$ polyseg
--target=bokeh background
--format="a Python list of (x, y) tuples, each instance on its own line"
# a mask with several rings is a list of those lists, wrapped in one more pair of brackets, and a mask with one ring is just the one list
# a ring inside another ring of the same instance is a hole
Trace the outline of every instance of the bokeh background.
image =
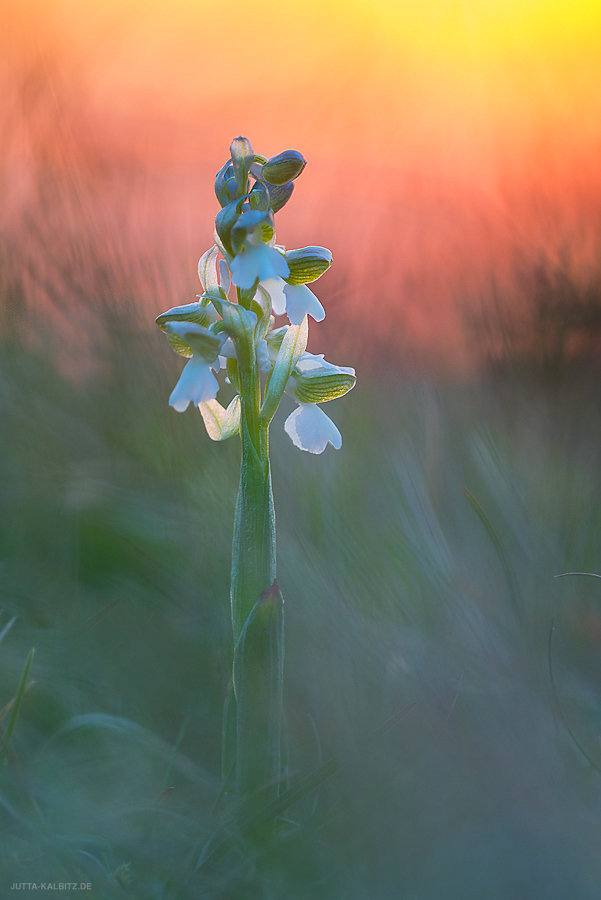
[[(597, 898), (601, 793), (600, 590), (597, 579), (563, 572), (600, 572), (601, 166), (601, 7), (596, 0), (471, 0), (231, 3), (1, 0), (0, 442), (0, 712), (6, 762), (0, 771), (0, 894), (15, 881), (91, 881), (94, 896), (256, 898)], [(201, 849), (219, 821), (220, 720), (232, 656), (226, 595), (239, 448), (211, 444), (195, 411), (176, 416), (166, 402), (182, 364), (154, 329), (153, 317), (197, 294), (196, 259), (212, 242), (215, 174), (239, 133), (267, 156), (295, 147), (309, 160), (290, 203), (277, 216), (278, 240), (290, 248), (319, 243), (333, 249), (335, 265), (316, 285), (328, 318), (310, 331), (310, 349), (358, 370), (358, 388), (329, 411), (343, 432), (344, 448), (315, 458), (298, 453), (273, 423), (273, 472), (279, 528), (279, 578), (287, 603), (287, 729), (290, 773), (303, 775), (332, 759), (332, 776), (290, 810), (285, 841), (272, 848), (235, 843), (194, 873)], [(12, 704), (30, 647), (37, 650), (15, 725)]]

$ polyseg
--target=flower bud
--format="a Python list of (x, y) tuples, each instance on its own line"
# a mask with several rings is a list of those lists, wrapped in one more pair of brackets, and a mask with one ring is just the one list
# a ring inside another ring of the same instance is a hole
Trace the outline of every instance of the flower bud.
[[(219, 170), (216, 176), (215, 183), (215, 193), (220, 204), (223, 208), (236, 197), (235, 191), (236, 185), (234, 172), (234, 168), (230, 160)], [(234, 190), (234, 196), (231, 196), (232, 190)]]
[(255, 157), (251, 144), (247, 138), (241, 136), (233, 140), (230, 150), (237, 187), (237, 196), (241, 196), (248, 192), (248, 178), (250, 166), (253, 164)]
[(263, 165), (262, 174), (263, 180), (270, 184), (277, 185), (282, 185), (295, 179), (300, 175), (306, 164), (304, 157), (298, 151), (292, 150), (287, 150), (271, 158)]
[(320, 277), (332, 264), (332, 254), (329, 249), (318, 246), (310, 246), (285, 252), (290, 271), (287, 282), (292, 285), (297, 285), (309, 283)]
[(269, 203), (271, 208), (274, 213), (283, 207), (288, 201), (293, 193), (294, 185), (292, 181), (291, 181), (279, 186), (273, 185), (267, 185), (269, 196)]
[(251, 209), (255, 209), (263, 211), (267, 211), (271, 208), (270, 193), (267, 187), (264, 183), (257, 181), (250, 192), (249, 197), (249, 201)]
[(215, 221), (215, 229), (218, 237), (226, 252), (232, 256), (236, 255), (232, 248), (231, 239), (231, 232), (233, 227), (240, 215), (240, 201), (233, 201), (224, 206), (217, 214)]

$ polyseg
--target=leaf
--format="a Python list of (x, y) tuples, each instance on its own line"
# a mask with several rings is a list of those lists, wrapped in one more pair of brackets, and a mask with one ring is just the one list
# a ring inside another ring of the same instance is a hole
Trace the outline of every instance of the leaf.
[(267, 388), (264, 401), (261, 410), (260, 416), (264, 424), (268, 424), (271, 420), (276, 411), (292, 371), (305, 350), (308, 338), (308, 319), (305, 315), (300, 325), (289, 325), (282, 341)]
[(16, 724), (25, 692), (30, 685), (28, 681), (29, 672), (34, 658), (35, 651), (33, 648), (29, 651), (19, 683), (15, 697), (10, 707), (10, 714), (3, 738), (4, 758), (4, 765), (7, 762), (6, 751)]
[(215, 244), (201, 256), (198, 265), (198, 273), (200, 282), (204, 292), (218, 292), (219, 288), (219, 284), (216, 265), (218, 252), (218, 246)]
[(236, 395), (226, 409), (215, 399), (200, 403), (199, 408), (209, 437), (214, 441), (224, 441), (238, 432), (240, 427), (240, 396)]
[(233, 340), (238, 342), (236, 351), (240, 352), (240, 346), (252, 347), (253, 343), (254, 332), (257, 324), (257, 315), (252, 311), (248, 310), (239, 304), (224, 300), (213, 300), (214, 304), (221, 314), (223, 322), (223, 329)]

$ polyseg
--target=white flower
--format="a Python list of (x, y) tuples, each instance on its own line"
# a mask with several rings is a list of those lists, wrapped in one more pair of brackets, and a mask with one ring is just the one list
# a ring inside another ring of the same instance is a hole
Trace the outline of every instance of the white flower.
[(284, 424), (285, 431), (299, 449), (316, 454), (322, 453), (329, 442), (336, 449), (340, 449), (342, 445), (342, 438), (340, 432), (334, 423), (317, 404), (300, 404), (288, 417)]
[(301, 323), (304, 316), (309, 315), (317, 322), (322, 321), (325, 317), (325, 311), (322, 305), (316, 296), (305, 284), (297, 285), (289, 285), (287, 284), (284, 289), (286, 300), (286, 310), (290, 323), (296, 325)]
[(273, 247), (263, 242), (260, 228), (258, 227), (248, 233), (237, 255), (231, 260), (230, 265), (233, 282), (241, 289), (248, 290), (252, 288), (257, 279), (261, 282), (272, 278), (285, 277), (289, 274), (289, 268), (285, 258), (281, 252)]
[(169, 405), (179, 412), (185, 411), (191, 402), (195, 405), (215, 399), (219, 386), (212, 369), (215, 364), (219, 365), (218, 361), (212, 364), (207, 363), (200, 355), (194, 354), (191, 359), (187, 362), (177, 383), (169, 398)]
[(218, 353), (228, 352), (225, 335), (215, 335), (207, 329), (192, 322), (178, 320), (165, 323), (165, 329), (169, 335), (177, 337), (193, 354), (185, 366), (177, 383), (169, 398), (169, 405), (179, 412), (185, 411), (191, 402), (195, 405), (215, 399), (219, 385), (212, 370), (218, 373), (222, 365)]
[(316, 296), (305, 284), (295, 285), (289, 285), (281, 278), (270, 278), (262, 282), (262, 286), (267, 290), (271, 298), (274, 315), (280, 315), (287, 314), (291, 324), (300, 325), (305, 315), (310, 315), (315, 321), (320, 322), (325, 318), (325, 310)]

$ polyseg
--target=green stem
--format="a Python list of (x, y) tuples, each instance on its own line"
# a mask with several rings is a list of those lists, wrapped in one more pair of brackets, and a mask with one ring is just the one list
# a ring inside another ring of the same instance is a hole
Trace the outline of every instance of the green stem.
[(261, 390), (254, 341), (241, 339), (237, 341), (238, 375), (241, 400), (241, 469), (234, 528), (231, 582), (231, 607), (234, 644), (233, 695), (227, 724), (224, 728), (225, 759), (229, 760), (227, 776), (233, 771), (233, 788), (238, 795), (247, 795), (271, 785), (270, 796), (277, 792), (280, 775), (280, 744), (282, 709), (283, 661), (283, 604), (276, 580), (275, 522), (269, 460), (268, 425), (260, 422)]
[(260, 384), (256, 365), (242, 365), (238, 365), (241, 399), (241, 461), (240, 480), (236, 508), (232, 560), (231, 587), (231, 604), (234, 641), (237, 642), (250, 612), (262, 593), (271, 586), (276, 576), (275, 519), (269, 460), (267, 427), (259, 425), (260, 395)]

